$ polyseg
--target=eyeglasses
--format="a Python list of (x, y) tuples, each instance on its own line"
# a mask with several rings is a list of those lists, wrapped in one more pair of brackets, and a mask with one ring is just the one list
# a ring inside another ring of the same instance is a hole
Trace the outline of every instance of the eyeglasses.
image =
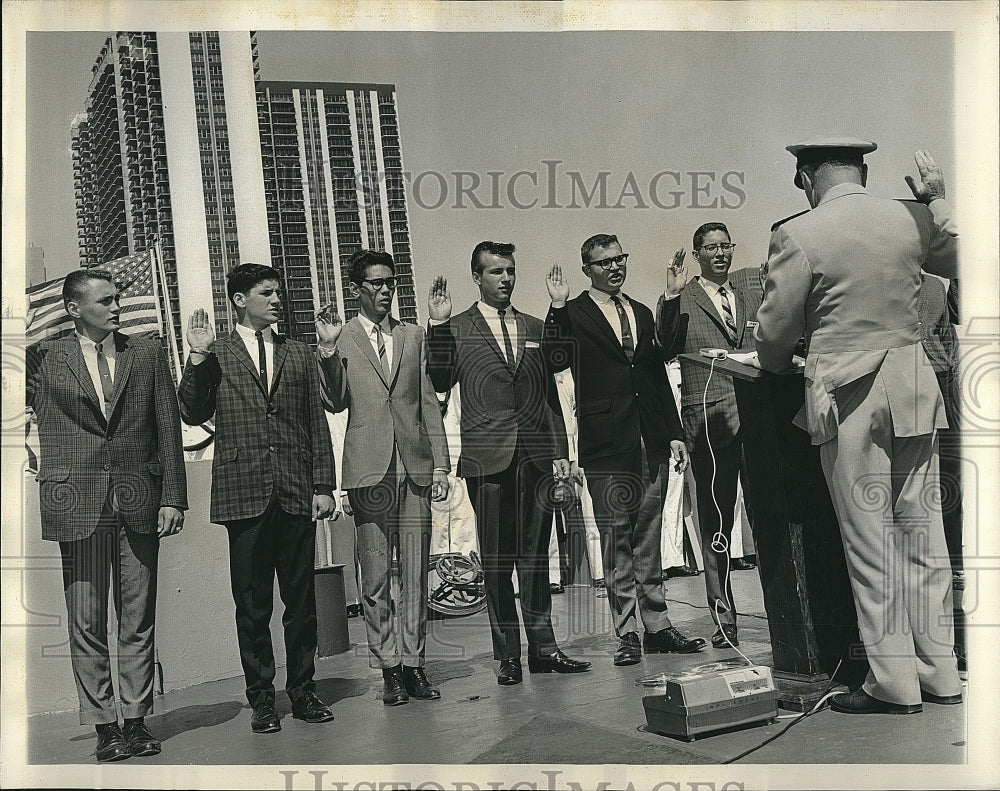
[(373, 291), (378, 291), (385, 285), (390, 291), (395, 290), (397, 283), (397, 279), (393, 277), (383, 278), (365, 279), (361, 282), (367, 283), (372, 286)]
[(617, 265), (620, 267), (624, 267), (627, 263), (629, 256), (626, 252), (621, 255), (610, 257), (596, 261), (587, 262), (587, 265), (592, 266), (598, 266), (605, 270), (610, 270), (613, 265)]
[(712, 243), (714, 244), (703, 245), (699, 248), (710, 254), (714, 254), (720, 249), (725, 253), (731, 253), (737, 245), (734, 243)]

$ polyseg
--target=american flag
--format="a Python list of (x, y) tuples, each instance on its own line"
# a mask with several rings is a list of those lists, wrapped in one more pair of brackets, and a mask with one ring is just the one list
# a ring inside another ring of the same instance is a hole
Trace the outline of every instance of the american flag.
[[(121, 311), (120, 316), (120, 331), (125, 334), (136, 334), (146, 332), (162, 334), (160, 313), (154, 288), (152, 250), (116, 259), (96, 268), (104, 269), (110, 273), (119, 290)], [(27, 289), (28, 303), (28, 315), (26, 329), (26, 339), (30, 343), (71, 330), (74, 324), (63, 307), (62, 296), (64, 277), (48, 281)]]
[(128, 335), (152, 331), (162, 335), (161, 321), (153, 284), (153, 271), (151, 250), (116, 259), (100, 267), (110, 272), (119, 290), (120, 304), (120, 331)]

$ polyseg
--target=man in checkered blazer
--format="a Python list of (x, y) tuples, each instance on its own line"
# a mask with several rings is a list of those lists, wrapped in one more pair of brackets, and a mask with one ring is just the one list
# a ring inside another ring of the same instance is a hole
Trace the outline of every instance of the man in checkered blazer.
[[(28, 348), (26, 368), (26, 402), (37, 418), (40, 447), (39, 494), (43, 540), (59, 541), (68, 615), (69, 647), (80, 704), (80, 722), (97, 727), (96, 758), (103, 762), (159, 754), (161, 743), (150, 734), (142, 719), (152, 711), (154, 674), (154, 626), (159, 539), (180, 531), (187, 503), (181, 432), (173, 380), (159, 341), (118, 333), (120, 313), (118, 290), (107, 272), (77, 269), (65, 278), (62, 297), (77, 330), (72, 334), (42, 341)], [(108, 643), (109, 578), (114, 580), (113, 598), (118, 622), (118, 673), (113, 685)], [(118, 726), (118, 702), (125, 722)]]
[[(681, 415), (691, 452), (692, 468), (695, 476), (699, 522), (708, 602), (718, 629), (711, 640), (716, 649), (738, 645), (735, 604), (730, 583), (729, 541), (733, 530), (738, 481), (742, 480), (747, 515), (753, 520), (742, 447), (742, 437), (734, 387), (730, 377), (716, 373), (709, 378), (708, 370), (681, 361)], [(685, 285), (683, 258), (667, 268), (665, 290), (657, 305), (657, 335), (667, 360), (682, 354), (698, 354), (701, 348), (719, 348), (728, 351), (751, 351), (755, 348), (754, 331), (760, 299), (752, 290), (735, 286), (730, 276), (734, 246), (726, 226), (720, 222), (708, 222), (694, 231), (692, 251), (698, 262), (700, 274)]]
[(238, 326), (228, 337), (217, 339), (206, 311), (196, 310), (189, 321), (187, 336), (190, 355), (179, 389), (181, 415), (188, 424), (200, 424), (214, 416), (216, 430), (210, 519), (228, 528), (231, 582), (236, 609), (237, 635), (252, 713), (251, 728), (256, 733), (277, 732), (281, 724), (275, 712), (275, 664), (269, 629), (275, 573), (285, 608), (283, 620), (287, 660), (286, 690), (292, 702), (292, 716), (310, 722), (325, 722), (334, 717), (314, 692), (314, 668), (317, 628), (313, 577), (316, 521), (334, 514), (332, 493), (336, 483), (332, 445), (321, 401), (319, 370), (315, 356), (305, 344), (282, 337), (270, 327), (278, 319), (280, 274), (271, 267), (244, 263), (228, 274), (227, 293), (238, 314)]

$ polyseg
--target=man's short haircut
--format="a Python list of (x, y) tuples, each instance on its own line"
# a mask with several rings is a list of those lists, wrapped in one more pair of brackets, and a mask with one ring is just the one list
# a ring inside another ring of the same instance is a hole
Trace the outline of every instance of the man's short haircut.
[(62, 289), (62, 298), (65, 308), (70, 301), (77, 301), (82, 298), (86, 283), (92, 280), (101, 280), (115, 285), (112, 276), (108, 271), (97, 269), (78, 269), (70, 272), (65, 278)]
[(493, 255), (508, 259), (513, 262), (515, 247), (513, 244), (505, 243), (499, 243), (491, 241), (483, 241), (476, 245), (473, 251), (471, 259), (471, 269), (472, 273), (481, 275), (483, 270), (483, 265), (480, 261), (480, 255), (484, 253)]
[(246, 294), (257, 284), (266, 280), (276, 280), (280, 284), (282, 279), (280, 273), (272, 267), (254, 263), (245, 263), (236, 267), (227, 274), (227, 295), (230, 301), (235, 305), (234, 298), (235, 294), (240, 293)]
[[(855, 148), (817, 148), (804, 150), (797, 156), (796, 170), (804, 170), (812, 179), (821, 167), (828, 166), (836, 168), (849, 167), (861, 171), (864, 166), (864, 154)], [(800, 186), (798, 180), (796, 175), (796, 186)]]
[(731, 240), (731, 236), (725, 224), (721, 222), (709, 222), (702, 225), (694, 232), (692, 245), (692, 249), (696, 251), (701, 247), (704, 237), (709, 233), (717, 231), (724, 232)]
[(365, 279), (366, 272), (369, 267), (383, 265), (391, 269), (394, 276), (396, 271), (394, 261), (391, 255), (384, 251), (374, 251), (364, 249), (354, 252), (348, 259), (348, 274), (350, 281), (360, 286)]
[(606, 248), (614, 244), (620, 244), (616, 235), (612, 234), (597, 234), (587, 239), (581, 246), (581, 257), (584, 263), (587, 263), (587, 255), (597, 248)]

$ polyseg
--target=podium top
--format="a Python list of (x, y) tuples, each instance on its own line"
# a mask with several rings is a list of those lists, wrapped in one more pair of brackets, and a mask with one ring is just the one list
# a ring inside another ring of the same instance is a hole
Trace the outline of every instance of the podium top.
[[(722, 373), (736, 379), (740, 379), (748, 381), (755, 381), (777, 377), (785, 378), (791, 376), (797, 377), (802, 375), (801, 369), (780, 374), (775, 374), (727, 358), (714, 361), (714, 373)], [(677, 357), (684, 362), (699, 366), (708, 369), (712, 367), (713, 361), (698, 354), (681, 354)]]

